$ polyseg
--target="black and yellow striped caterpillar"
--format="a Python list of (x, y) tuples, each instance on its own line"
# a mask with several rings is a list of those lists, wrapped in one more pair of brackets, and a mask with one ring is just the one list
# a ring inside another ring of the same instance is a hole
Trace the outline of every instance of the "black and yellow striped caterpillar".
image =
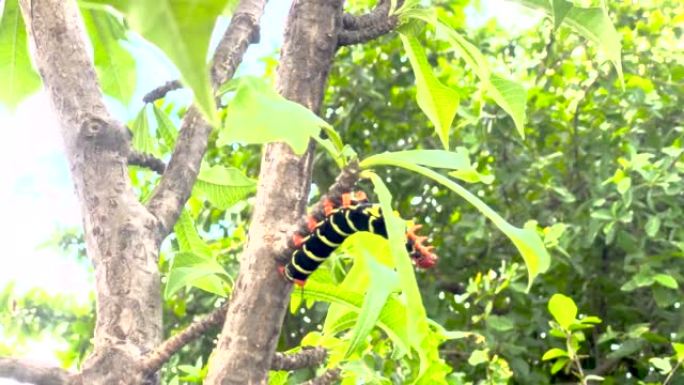
[[(341, 202), (324, 201), (325, 217), (317, 218), (309, 217), (309, 233), (305, 235), (295, 234), (293, 241), (295, 248), (289, 262), (280, 269), (285, 278), (299, 285), (303, 285), (310, 274), (314, 272), (347, 237), (359, 231), (368, 231), (387, 238), (387, 233), (383, 216), (379, 204), (370, 204), (364, 192), (355, 192), (342, 194)], [(427, 238), (414, 234), (421, 226), (414, 226), (407, 233), (406, 247), (415, 265), (422, 268), (431, 268), (436, 262), (438, 257), (432, 253), (433, 247), (422, 245)]]

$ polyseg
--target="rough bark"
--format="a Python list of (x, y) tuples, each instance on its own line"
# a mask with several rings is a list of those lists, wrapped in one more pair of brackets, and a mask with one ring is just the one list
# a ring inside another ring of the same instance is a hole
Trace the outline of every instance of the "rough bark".
[(105, 108), (93, 66), (83, 39), (85, 34), (75, 1), (47, 0), (21, 0), (22, 11), (35, 49), (34, 58), (60, 122), (67, 157), (81, 208), (87, 252), (95, 268), (97, 322), (95, 328), (93, 355), (84, 363), (82, 374), (83, 382), (89, 384), (112, 384), (129, 377), (131, 383), (141, 382), (141, 378), (135, 378), (136, 358), (162, 341), (160, 279), (156, 263), (159, 238), (156, 234), (156, 220), (139, 202), (131, 187), (127, 172), (127, 159), (129, 144), (128, 130), (114, 119)]
[[(265, 384), (289, 299), (291, 285), (277, 273), (276, 257), (287, 248), (287, 237), (304, 212), (310, 184), (312, 153), (311, 147), (303, 157), (295, 156), (287, 144), (275, 143), (264, 147), (255, 206), (249, 232), (249, 241), (241, 259), (240, 269), (222, 332), (211, 362), (205, 384), (240, 385)], [(329, 71), (337, 44), (337, 35), (341, 25), (342, 0), (295, 0), (289, 13), (279, 68), (277, 86), (282, 95), (307, 107), (315, 112), (319, 111)]]
[[(158, 382), (154, 374), (146, 373), (140, 365), (141, 358), (161, 342), (162, 333), (160, 277), (157, 267), (159, 243), (172, 227), (194, 183), (210, 129), (193, 107), (187, 114), (175, 152), (148, 209), (141, 205), (130, 184), (127, 167), (130, 153), (130, 141), (128, 129), (113, 118), (106, 109), (84, 38), (85, 33), (75, 0), (19, 0), (34, 52), (34, 59), (59, 120), (73, 182), (80, 202), (87, 252), (95, 268), (96, 298), (96, 320), (93, 352), (83, 365), (81, 373), (68, 377), (68, 384), (146, 384)], [(232, 76), (248, 45), (254, 38), (265, 0), (242, 0), (236, 10), (235, 17), (219, 45), (212, 72), (215, 85), (227, 80)], [(8, 369), (3, 375), (21, 379), (22, 374), (10, 368), (14, 361), (2, 360)], [(52, 378), (58, 382), (65, 375), (53, 371)]]

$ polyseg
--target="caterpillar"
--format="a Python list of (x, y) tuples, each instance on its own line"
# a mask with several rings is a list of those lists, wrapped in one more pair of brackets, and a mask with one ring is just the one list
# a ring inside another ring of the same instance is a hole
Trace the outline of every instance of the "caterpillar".
[[(314, 272), (319, 265), (325, 261), (336, 248), (340, 246), (347, 237), (359, 231), (368, 231), (387, 238), (387, 232), (380, 205), (369, 203), (365, 193), (358, 191), (353, 193), (346, 193), (342, 195), (341, 202), (334, 202), (328, 198), (324, 203), (325, 216), (321, 218), (308, 217), (308, 224), (309, 233), (305, 235), (296, 233), (293, 238), (293, 243), (296, 249), (292, 253), (290, 260), (286, 265), (280, 267), (281, 274), (288, 280), (302, 287), (308, 276)], [(406, 234), (406, 248), (415, 265), (421, 268), (430, 268), (435, 264), (438, 258), (432, 251), (434, 246), (423, 245), (427, 237), (419, 236), (415, 233), (421, 226), (410, 227)]]

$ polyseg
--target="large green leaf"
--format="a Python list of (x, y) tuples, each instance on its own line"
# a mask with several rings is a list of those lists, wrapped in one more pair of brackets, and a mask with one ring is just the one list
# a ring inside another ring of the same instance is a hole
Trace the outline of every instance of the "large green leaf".
[(125, 15), (129, 25), (143, 37), (160, 48), (179, 69), (183, 83), (190, 87), (194, 93), (196, 105), (212, 125), (218, 126), (215, 102), (206, 59), (211, 35), (217, 17), (221, 15), (229, 0), (111, 0), (94, 2), (111, 4)]
[(459, 103), (459, 97), (457, 92), (441, 83), (434, 75), (431, 67), (427, 60), (424, 50), (416, 38), (412, 36), (401, 34), (401, 39), (406, 52), (414, 72), (417, 90), (417, 101), (419, 106), (433, 124), (436, 132), (441, 141), (444, 148), (449, 150), (449, 134)]
[(374, 259), (372, 255), (367, 255), (366, 261), (371, 279), (369, 288), (365, 295), (363, 304), (358, 316), (358, 319), (352, 331), (352, 335), (346, 355), (348, 356), (357, 351), (361, 346), (374, 327), (379, 317), (382, 310), (390, 295), (396, 289), (397, 273), (390, 268), (381, 264)]
[[(573, 6), (565, 11), (565, 17), (562, 18), (563, 23), (569, 26), (579, 34), (593, 42), (605, 53), (607, 57), (613, 64), (616, 69), (619, 78), (624, 85), (621, 58), (621, 36), (615, 28), (604, 7), (582, 8)], [(553, 5), (547, 0), (513, 0), (516, 2), (533, 9), (542, 11), (551, 16), (558, 18), (557, 14), (567, 7), (567, 4), (563, 6), (556, 6), (556, 0)]]
[(167, 279), (164, 295), (167, 299), (176, 292), (184, 287), (191, 286), (199, 288), (205, 291), (226, 297), (228, 293), (227, 286), (227, 281), (221, 277), (228, 275), (220, 264), (210, 257), (195, 254), (194, 252), (182, 252), (176, 253), (172, 262)]
[(40, 87), (40, 78), (33, 68), (29, 57), (26, 30), (18, 4), (18, 0), (5, 0), (4, 11), (0, 17), (0, 77), (2, 84), (0, 88), (0, 102), (5, 103), (12, 109), (27, 96)]
[[(363, 306), (364, 298), (364, 293), (343, 289), (331, 282), (321, 278), (321, 274), (317, 270), (307, 281), (306, 285), (300, 290), (293, 291), (293, 298), (299, 296), (309, 299), (327, 302), (344, 306), (358, 313), (360, 312)], [(405, 352), (409, 351), (409, 331), (406, 320), (406, 306), (393, 297), (389, 297), (379, 314), (377, 324), (401, 351)]]
[(373, 159), (381, 159), (388, 162), (394, 161), (403, 162), (408, 162), (434, 168), (441, 168), (455, 170), (464, 169), (470, 167), (470, 161), (467, 152), (459, 151), (453, 152), (441, 150), (407, 150), (398, 152), (384, 152), (373, 156)]
[(256, 190), (256, 181), (244, 175), (242, 171), (233, 167), (226, 167), (218, 165), (214, 166), (209, 166), (203, 165), (198, 176), (197, 181), (194, 187), (199, 193), (204, 194), (207, 200), (215, 207), (224, 210), (229, 208)]
[(136, 78), (135, 61), (129, 52), (119, 44), (119, 40), (124, 40), (126, 30), (121, 20), (104, 8), (88, 7), (87, 5), (82, 7), (82, 14), (94, 51), (94, 62), (103, 92), (125, 103), (130, 101), (135, 89)]
[(256, 77), (249, 76), (237, 79), (229, 84), (229, 89), (235, 89), (235, 94), (228, 107), (224, 126), (220, 130), (216, 145), (222, 146), (236, 142), (251, 144), (261, 144), (270, 142), (281, 141), (287, 142), (297, 154), (303, 154), (307, 147), (310, 139), (319, 135), (321, 128), (330, 126), (322, 119), (302, 105), (288, 100), (281, 96), (264, 80)]
[(387, 159), (383, 154), (368, 157), (359, 164), (365, 169), (380, 166), (398, 166), (416, 172), (434, 180), (455, 192), (476, 208), (489, 219), (514, 243), (524, 260), (528, 271), (528, 290), (537, 275), (546, 271), (550, 264), (550, 257), (541, 239), (532, 226), (521, 228), (513, 226), (478, 198), (460, 185), (447, 177), (430, 169), (423, 167), (418, 164), (394, 159)]
[(492, 73), (489, 78), (489, 82), (485, 83), (486, 91), (489, 96), (505, 111), (510, 115), (513, 120), (517, 130), (521, 137), (525, 137), (524, 129), (526, 120), (526, 110), (527, 94), (525, 88), (519, 83), (512, 81), (494, 73)]

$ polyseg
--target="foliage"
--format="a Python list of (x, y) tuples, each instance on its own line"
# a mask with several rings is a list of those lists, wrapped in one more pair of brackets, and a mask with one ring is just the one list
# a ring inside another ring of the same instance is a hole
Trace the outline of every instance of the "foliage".
[[(364, 170), (361, 185), (380, 202), (388, 222), (389, 241), (365, 233), (353, 236), (299, 289), (295, 290), (279, 345), (280, 351), (318, 344), (331, 352), (325, 366), (343, 369), (343, 384), (547, 384), (561, 381), (612, 384), (681, 384), (684, 358), (682, 292), (684, 244), (682, 213), (684, 56), (680, 53), (684, 10), (676, 1), (620, 2), (519, 0), (551, 17), (514, 37), (491, 20), (478, 29), (466, 27), (468, 0), (453, 0), (423, 9), (420, 2), (407, 1), (396, 11), (403, 23), (399, 33), (368, 44), (341, 49), (331, 73), (322, 119), (281, 97), (261, 78), (243, 77), (224, 86), (217, 115), (205, 63), (211, 27), (228, 2), (217, 1), (195, 18), (178, 17), (199, 2), (162, 2), (147, 16), (148, 1), (82, 1), (81, 5), (105, 92), (127, 103), (135, 82), (135, 69), (126, 50), (119, 45), (130, 34), (127, 25), (164, 51), (177, 67), (207, 117), (218, 116), (196, 186), (170, 238), (163, 245), (159, 268), (164, 274), (165, 334), (174, 334), (196, 316), (210, 311), (229, 294), (246, 237), (260, 149), (253, 145), (283, 139), (301, 154), (312, 137), (321, 144), (314, 170), (315, 191), (324, 192), (343, 164), (358, 155)], [(30, 291), (13, 303), (10, 285), (0, 299), (23, 318), (1, 334), (19, 337), (0, 347), (7, 351), (42, 333), (56, 333), (72, 339), (63, 365), (79, 364), (88, 348), (93, 314), (65, 300)], [(170, 98), (142, 108), (130, 125), (134, 149), (168, 160), (177, 137), (177, 113), (186, 109)], [(15, 8), (9, 0), (0, 27), (0, 53), (13, 58), (21, 72), (7, 76), (24, 89), (0, 100), (14, 104), (34, 87)], [(176, 354), (163, 371), (164, 383), (201, 383), (216, 334), (208, 333)], [(441, 261), (433, 271), (414, 271), (402, 243), (406, 223), (394, 210), (428, 226)], [(159, 179), (149, 171), (131, 168), (131, 180), (144, 201)], [(296, 384), (312, 376), (312, 368), (289, 373), (272, 372), (270, 384)], [(6, 50), (10, 32), (21, 39)]]

